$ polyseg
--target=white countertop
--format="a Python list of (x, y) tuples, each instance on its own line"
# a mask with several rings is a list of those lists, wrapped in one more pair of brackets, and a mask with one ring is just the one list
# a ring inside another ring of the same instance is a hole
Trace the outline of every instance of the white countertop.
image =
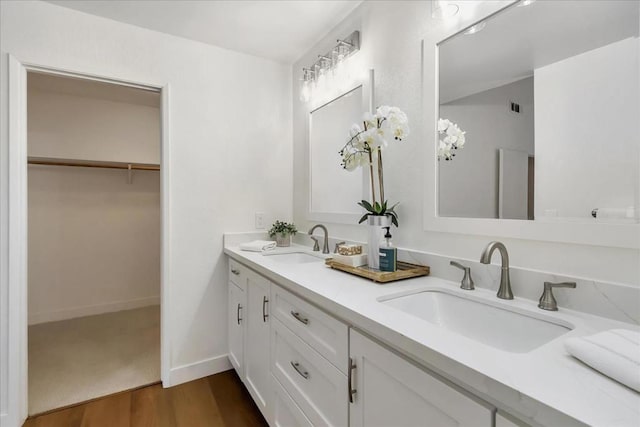
[[(383, 285), (329, 268), (322, 261), (302, 264), (286, 264), (260, 253), (242, 251), (236, 246), (225, 247), (226, 254), (355, 327), (375, 337), (495, 406), (529, 423), (550, 426), (586, 425), (607, 426), (640, 426), (640, 394), (593, 370), (572, 357), (564, 350), (563, 341), (568, 337), (594, 334), (599, 331), (616, 328), (639, 330), (637, 326), (562, 308), (557, 312), (543, 312), (545, 316), (575, 325), (574, 329), (558, 338), (527, 353), (515, 353), (502, 351), (444, 329), (379, 302), (379, 298), (395, 294), (428, 289), (445, 289), (448, 293), (469, 294), (460, 290), (457, 283), (434, 277), (422, 277)], [(533, 301), (516, 298), (510, 301), (498, 300), (493, 291), (477, 288), (472, 297), (534, 313), (541, 313)], [(305, 246), (294, 250), (309, 250)]]

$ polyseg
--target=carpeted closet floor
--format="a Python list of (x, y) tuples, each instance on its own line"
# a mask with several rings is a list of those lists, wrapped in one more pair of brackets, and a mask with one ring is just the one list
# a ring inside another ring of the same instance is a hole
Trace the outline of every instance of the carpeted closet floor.
[(136, 309), (40, 324), (29, 326), (29, 368), (29, 415), (36, 414), (159, 381), (160, 377), (160, 310), (158, 305)]

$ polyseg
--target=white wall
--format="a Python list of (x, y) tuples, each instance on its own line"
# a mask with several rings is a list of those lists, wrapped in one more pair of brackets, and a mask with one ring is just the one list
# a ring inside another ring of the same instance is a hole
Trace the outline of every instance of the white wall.
[(9, 419), (16, 416), (15, 409), (11, 412), (8, 408), (9, 391), (7, 387), (7, 380), (9, 372), (7, 360), (9, 355), (7, 318), (8, 314), (8, 305), (7, 301), (8, 295), (8, 237), (9, 225), (7, 220), (8, 214), (8, 183), (6, 170), (8, 154), (8, 144), (4, 141), (8, 141), (8, 116), (4, 112), (8, 111), (8, 97), (2, 94), (8, 93), (8, 84), (7, 73), (8, 63), (7, 56), (3, 49), (0, 49), (0, 166), (2, 170), (0, 177), (0, 423), (2, 427), (8, 426)]
[[(168, 164), (162, 165), (170, 171), (169, 200), (170, 253), (167, 259), (169, 274), (165, 289), (168, 302), (168, 339), (171, 349), (172, 378), (186, 380), (226, 366), (226, 263), (222, 250), (222, 231), (253, 229), (255, 211), (269, 212), (273, 217), (290, 218), (292, 182), (291, 109), (291, 75), (289, 67), (270, 61), (96, 17), (46, 3), (45, 2), (0, 2), (0, 49), (25, 62), (139, 82), (170, 86), (170, 148)], [(6, 157), (8, 138), (3, 125), (1, 186), (6, 196), (7, 168)], [(1, 106), (7, 106), (6, 93), (3, 89)], [(3, 54), (2, 76), (6, 76), (6, 62)], [(7, 389), (0, 400), (6, 405)], [(1, 120), (5, 123), (7, 112), (4, 108)], [(4, 363), (7, 350), (5, 345), (2, 354)], [(0, 288), (6, 293), (6, 279)], [(6, 306), (0, 311), (6, 316)]]
[(639, 57), (639, 38), (628, 38), (535, 70), (536, 148), (536, 217), (543, 217), (546, 210), (556, 211), (559, 217), (590, 218), (593, 208), (621, 208), (634, 207), (638, 213), (638, 189), (640, 185), (638, 153), (640, 136)]
[[(527, 78), (522, 80), (455, 100), (440, 106), (440, 117), (454, 121), (466, 134), (466, 143), (463, 149), (457, 150), (455, 158), (451, 161), (440, 160), (439, 165), (439, 212), (441, 216), (482, 218), (498, 218), (498, 149), (506, 149), (524, 151), (530, 155), (534, 155), (534, 137), (533, 78)], [(513, 113), (510, 109), (510, 100), (520, 104), (520, 114)], [(526, 203), (524, 207), (526, 213)]]
[(113, 161), (159, 164), (160, 160), (160, 111), (158, 107), (109, 100), (86, 96), (79, 96), (48, 91), (28, 89), (28, 156)]
[(28, 299), (30, 324), (159, 304), (160, 290), (160, 174), (152, 171), (135, 171), (132, 184), (127, 184), (126, 171), (118, 170), (31, 165), (28, 174), (29, 208)]
[[(127, 183), (127, 172), (118, 170), (30, 165), (28, 171), (29, 220), (28, 289), (29, 319), (30, 324), (114, 311), (160, 303), (160, 173), (151, 171), (135, 171), (131, 185)], [(50, 78), (41, 85), (41, 75), (30, 73), (28, 84), (28, 152), (30, 156), (150, 163), (158, 163), (160, 159), (160, 123), (159, 94), (154, 95), (158, 102), (155, 107), (141, 103), (152, 94), (134, 89), (128, 89), (133, 102), (122, 102), (96, 97), (87, 90), (82, 96), (59, 91)], [(88, 83), (66, 79), (81, 91)], [(136, 93), (141, 95), (141, 100), (135, 100)]]
[[(453, 26), (452, 22), (432, 19), (430, 3), (422, 1), (396, 1), (392, 2), (365, 2), (360, 6), (297, 62), (293, 65), (294, 142), (294, 219), (301, 229), (311, 224), (305, 217), (304, 203), (307, 199), (305, 159), (307, 155), (303, 105), (298, 101), (297, 82), (303, 66), (308, 66), (318, 53), (325, 52), (335, 43), (335, 39), (357, 29), (361, 30), (363, 67), (376, 69), (376, 104), (396, 105), (408, 114), (412, 131), (410, 137), (385, 152), (385, 182), (387, 198), (399, 202), (400, 228), (393, 232), (395, 243), (401, 247), (436, 253), (455, 258), (476, 260), (492, 237), (423, 231), (423, 193), (424, 173), (428, 172), (425, 165), (426, 149), (431, 150), (435, 142), (433, 136), (424, 134), (422, 123), (436, 117), (423, 117), (424, 105), (435, 105), (435, 98), (422, 99), (423, 87), (434, 94), (435, 82), (435, 59), (424, 62), (433, 64), (433, 68), (422, 70), (421, 40), (429, 47), (424, 55), (432, 55), (434, 44), (441, 41), (440, 35)], [(515, 239), (499, 238), (508, 248), (512, 265), (530, 269), (628, 284), (634, 286), (640, 286), (639, 252), (635, 250)], [(479, 18), (478, 9), (490, 13), (508, 2), (494, 2), (481, 5), (469, 2), (460, 2), (461, 12), (456, 18), (470, 25)], [(331, 236), (362, 241), (366, 240), (365, 226), (351, 225), (327, 224)]]

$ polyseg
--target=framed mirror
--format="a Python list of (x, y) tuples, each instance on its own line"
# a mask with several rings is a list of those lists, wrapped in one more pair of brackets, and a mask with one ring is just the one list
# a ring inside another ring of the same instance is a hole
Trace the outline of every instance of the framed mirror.
[(365, 197), (366, 172), (364, 168), (353, 171), (348, 171), (342, 168), (339, 152), (347, 142), (349, 130), (354, 123), (361, 123), (364, 112), (372, 110), (373, 96), (372, 92), (373, 70), (370, 70), (369, 76), (334, 98), (312, 109), (308, 115), (309, 179), (309, 219), (327, 222), (355, 224), (363, 213), (357, 203)]
[[(639, 55), (640, 3), (633, 1), (595, 0), (587, 2), (563, 1), (518, 1), (483, 16), (480, 10), (471, 26), (468, 21), (432, 45), (434, 50), (433, 63), (425, 54), (425, 65), (434, 68), (434, 97), (437, 101), (433, 111), (434, 150), (427, 159), (434, 167), (434, 175), (427, 174), (425, 225), (427, 230), (458, 231), (489, 235), (638, 248), (640, 239), (638, 221), (640, 210), (640, 80)], [(460, 132), (464, 132), (463, 146), (456, 148), (450, 143)], [(454, 125), (452, 134), (446, 129), (448, 124)]]

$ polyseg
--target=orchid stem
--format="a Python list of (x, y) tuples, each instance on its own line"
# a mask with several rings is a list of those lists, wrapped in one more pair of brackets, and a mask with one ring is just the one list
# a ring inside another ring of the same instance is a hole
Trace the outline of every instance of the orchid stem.
[(379, 191), (380, 195), (381, 203), (384, 203), (385, 199), (384, 195), (383, 174), (383, 172), (382, 153), (380, 149), (378, 149), (378, 169), (379, 187)]
[(372, 202), (373, 200), (372, 206), (374, 206), (376, 202), (375, 191), (374, 177), (373, 160), (371, 150), (370, 148), (368, 151), (369, 158), (370, 176), (370, 177), (372, 196)]

